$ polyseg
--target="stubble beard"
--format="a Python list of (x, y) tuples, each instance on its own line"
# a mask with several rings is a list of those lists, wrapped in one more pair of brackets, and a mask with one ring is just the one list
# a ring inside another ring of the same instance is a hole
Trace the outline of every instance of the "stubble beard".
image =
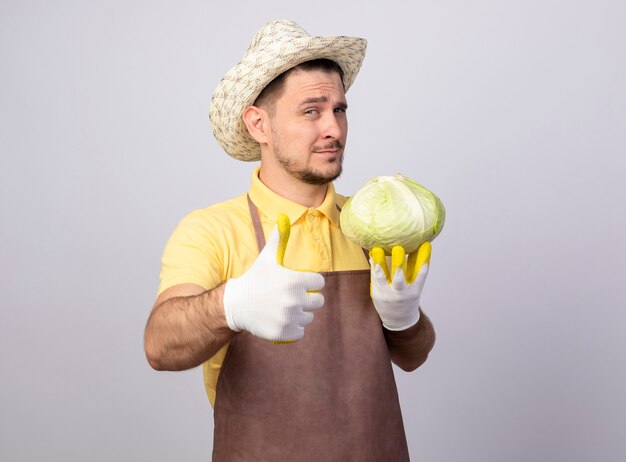
[(299, 168), (295, 162), (286, 158), (277, 156), (277, 160), (288, 174), (304, 183), (314, 185), (322, 185), (327, 184), (339, 178), (342, 172), (342, 166), (343, 154), (341, 154), (338, 160), (338, 164), (335, 170), (325, 174), (321, 172), (317, 171), (310, 167)]
[[(325, 185), (339, 178), (342, 172), (343, 151), (340, 152), (338, 159), (328, 161), (329, 164), (334, 162), (338, 163), (334, 171), (325, 174), (314, 169), (308, 166), (303, 167), (299, 167), (295, 161), (285, 156), (282, 152), (280, 142), (276, 140), (273, 148), (276, 159), (286, 172), (291, 176), (304, 183), (314, 185)], [(324, 149), (330, 149), (334, 148), (341, 149), (341, 143), (337, 140), (330, 145), (324, 147)]]

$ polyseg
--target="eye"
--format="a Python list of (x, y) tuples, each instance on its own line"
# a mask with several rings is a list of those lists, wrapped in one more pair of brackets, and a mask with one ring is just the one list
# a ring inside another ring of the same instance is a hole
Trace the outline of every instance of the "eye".
[(346, 113), (346, 110), (348, 109), (341, 107), (337, 107), (339, 108), (335, 108), (334, 111), (336, 113)]
[(318, 114), (318, 110), (316, 109), (309, 109), (303, 112), (305, 113), (303, 114), (308, 115), (314, 115)]

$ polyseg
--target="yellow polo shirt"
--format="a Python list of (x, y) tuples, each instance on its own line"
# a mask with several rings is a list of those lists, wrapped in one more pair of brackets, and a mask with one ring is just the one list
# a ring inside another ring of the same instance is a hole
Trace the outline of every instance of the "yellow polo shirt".
[[(251, 265), (259, 254), (250, 214), (246, 193), (235, 198), (190, 213), (179, 223), (167, 243), (163, 253), (159, 292), (178, 284), (193, 283), (209, 290), (230, 279), (242, 275)], [(318, 272), (368, 269), (369, 265), (360, 247), (345, 237), (339, 228), (339, 213), (337, 206), (342, 207), (347, 198), (335, 193), (334, 186), (329, 183), (325, 199), (319, 207), (309, 208), (292, 202), (273, 192), (259, 180), (259, 167), (252, 173), (252, 183), (248, 194), (259, 210), (260, 219), (266, 239), (274, 228), (279, 214), (284, 213), (290, 218), (291, 230), (283, 264), (288, 268)], [(204, 378), (207, 394), (212, 405), (215, 401), (217, 378), (228, 347), (228, 343), (217, 354), (204, 364)]]

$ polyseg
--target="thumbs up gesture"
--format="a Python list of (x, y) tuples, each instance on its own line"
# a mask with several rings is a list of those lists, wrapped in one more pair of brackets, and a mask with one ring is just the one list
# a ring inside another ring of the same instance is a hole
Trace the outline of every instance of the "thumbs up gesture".
[(324, 286), (324, 277), (319, 273), (290, 270), (282, 265), (290, 231), (290, 224), (287, 215), (280, 215), (277, 221), (277, 225), (270, 235), (266, 245), (250, 268), (241, 277), (229, 279), (226, 283), (224, 293), (224, 309), (229, 328), (236, 332), (247, 331), (258, 337), (278, 343), (286, 343), (302, 339), (304, 335), (304, 328), (313, 321), (313, 311), (323, 306), (324, 300), (323, 295), (317, 292)]

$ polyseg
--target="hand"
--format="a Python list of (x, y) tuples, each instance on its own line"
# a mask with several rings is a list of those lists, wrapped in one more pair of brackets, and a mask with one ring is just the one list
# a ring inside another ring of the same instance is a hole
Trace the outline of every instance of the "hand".
[(371, 296), (375, 307), (386, 329), (395, 331), (404, 330), (416, 324), (420, 318), (419, 302), (428, 271), (431, 251), (431, 244), (427, 242), (422, 245), (406, 259), (404, 248), (400, 246), (392, 247), (392, 272), (388, 272), (384, 251), (379, 247), (374, 247), (370, 252), (371, 276)]
[(324, 299), (322, 294), (314, 292), (324, 287), (324, 277), (319, 273), (295, 271), (282, 266), (285, 251), (290, 231), (289, 218), (285, 215), (280, 215), (277, 221), (277, 226), (270, 235), (266, 245), (250, 268), (241, 276), (227, 281), (224, 292), (224, 309), (229, 328), (235, 331), (247, 331), (258, 337), (278, 343), (286, 343), (302, 339), (304, 335), (304, 327), (313, 321), (313, 310), (322, 307)]

